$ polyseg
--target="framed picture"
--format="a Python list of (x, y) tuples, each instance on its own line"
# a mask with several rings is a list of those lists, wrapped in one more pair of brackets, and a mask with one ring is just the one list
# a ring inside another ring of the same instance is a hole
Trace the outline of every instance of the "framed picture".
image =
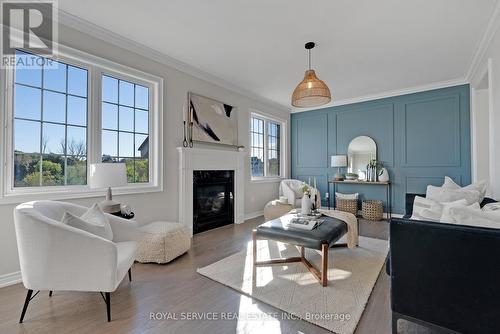
[(189, 120), (192, 124), (191, 140), (198, 142), (229, 145), (234, 146), (238, 146), (238, 122), (236, 108), (227, 104), (205, 97), (192, 93), (188, 93), (189, 115)]

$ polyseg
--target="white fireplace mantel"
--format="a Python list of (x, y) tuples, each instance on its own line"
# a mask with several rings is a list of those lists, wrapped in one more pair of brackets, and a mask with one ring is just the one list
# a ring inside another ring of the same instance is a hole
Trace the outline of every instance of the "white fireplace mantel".
[(245, 152), (216, 149), (177, 147), (179, 159), (179, 221), (187, 227), (192, 235), (193, 233), (193, 170), (234, 170), (234, 221), (238, 224), (244, 222), (244, 158)]

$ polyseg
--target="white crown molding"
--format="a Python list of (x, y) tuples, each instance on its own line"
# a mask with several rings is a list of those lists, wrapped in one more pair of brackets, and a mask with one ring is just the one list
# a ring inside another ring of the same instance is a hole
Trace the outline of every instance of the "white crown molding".
[(470, 66), (466, 75), (467, 81), (472, 81), (476, 76), (481, 69), (480, 66), (487, 50), (490, 45), (493, 38), (497, 30), (500, 26), (500, 1), (497, 1), (495, 6), (489, 19), (488, 24), (480, 41), (479, 42), (471, 62)]
[(0, 288), (16, 284), (22, 282), (21, 272), (19, 271), (11, 273), (8, 274), (0, 275)]
[(369, 101), (391, 97), (437, 89), (461, 85), (470, 83), (466, 78), (458, 78), (451, 80), (438, 82), (394, 90), (352, 98), (334, 101), (326, 105), (317, 108), (292, 109), (292, 113), (296, 113), (327, 108), (337, 106)]
[(279, 110), (290, 112), (290, 108), (271, 100), (256, 94), (250, 91), (188, 64), (171, 57), (153, 48), (147, 46), (106, 29), (79, 17), (59, 9), (58, 16), (58, 22), (63, 25), (74, 29), (92, 36), (119, 47), (130, 51), (194, 77), (208, 82), (233, 92), (255, 100)]

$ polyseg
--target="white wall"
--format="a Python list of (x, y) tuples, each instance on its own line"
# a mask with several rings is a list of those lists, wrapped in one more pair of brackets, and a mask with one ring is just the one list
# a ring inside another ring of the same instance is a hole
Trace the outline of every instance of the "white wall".
[(489, 89), (474, 89), (473, 123), (475, 128), (474, 135), (474, 157), (473, 157), (475, 165), (473, 176), (473, 181), (484, 180), (490, 180), (489, 161), (490, 148), (489, 141)]
[[(500, 94), (500, 20), (498, 11), (497, 10), (495, 22), (496, 26), (491, 38), (491, 40), (480, 60), (477, 72), (472, 75), (471, 82), (475, 85), (480, 85), (486, 72), (488, 76), (489, 106), (489, 161), (481, 160), (477, 160), (478, 170), (483, 168), (481, 165), (489, 164), (491, 195), (495, 198), (500, 198), (500, 175), (497, 174), (500, 169), (500, 130)], [(476, 134), (482, 128), (476, 128)]]
[[(163, 124), (164, 134), (163, 153), (164, 171), (163, 175), (164, 191), (160, 193), (115, 196), (120, 201), (131, 205), (135, 211), (137, 219), (143, 221), (151, 221), (159, 219), (173, 221), (177, 220), (178, 214), (178, 160), (176, 147), (182, 146), (182, 107), (186, 100), (187, 92), (190, 91), (214, 98), (237, 107), (239, 118), (239, 143), (248, 148), (249, 144), (249, 109), (255, 109), (262, 113), (285, 120), (288, 126), (290, 117), (289, 112), (286, 108), (280, 108), (265, 102), (250, 98), (199, 79), (124, 49), (116, 47), (104, 41), (70, 28), (61, 26), (59, 30), (59, 43), (87, 52), (164, 78), (164, 111)], [(15, 205), (0, 205), (0, 284), (7, 274), (19, 271), (18, 257), (12, 212)], [(270, 200), (277, 197), (278, 191), (278, 182), (256, 183), (250, 183), (250, 168), (246, 169), (245, 200), (245, 214), (249, 215), (262, 211), (265, 204)], [(85, 199), (71, 200), (71, 202), (87, 206), (97, 201), (94, 197)], [(247, 154), (246, 158), (249, 166), (249, 158)], [(291, 133), (287, 128), (286, 134)], [(197, 47), (193, 46), (194, 53)], [(290, 138), (286, 138), (287, 144)], [(290, 156), (287, 151), (286, 156)]]

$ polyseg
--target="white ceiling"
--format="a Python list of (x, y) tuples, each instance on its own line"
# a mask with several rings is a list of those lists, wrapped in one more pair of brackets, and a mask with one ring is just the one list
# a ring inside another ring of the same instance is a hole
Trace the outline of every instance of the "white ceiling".
[(307, 55), (303, 46), (306, 41), (315, 41), (317, 45), (313, 52), (313, 68), (317, 70), (318, 76), (330, 86), (334, 102), (408, 88), (464, 79), (497, 0), (317, 0), (313, 1), (285, 0), (178, 0), (156, 1), (118, 0), (59, 0), (59, 6), (62, 10), (151, 48), (251, 92), (290, 108), (290, 96), (295, 86), (302, 78), (307, 65)]

